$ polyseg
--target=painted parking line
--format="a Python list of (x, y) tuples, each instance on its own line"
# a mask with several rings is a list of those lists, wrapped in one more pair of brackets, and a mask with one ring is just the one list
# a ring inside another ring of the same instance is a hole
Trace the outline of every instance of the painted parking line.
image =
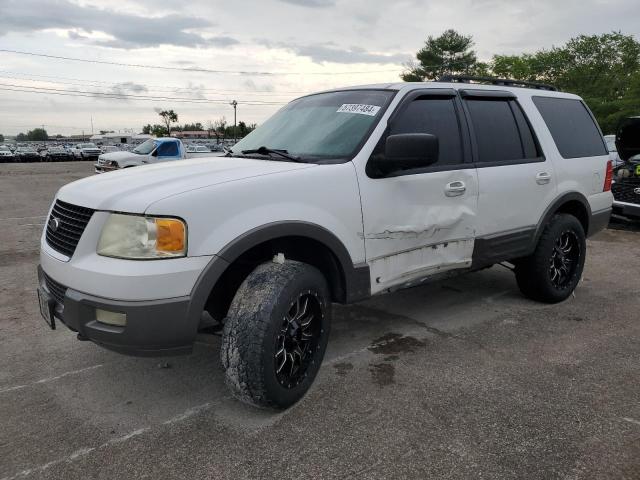
[(639, 426), (640, 426), (640, 420), (638, 420), (628, 417), (622, 417), (622, 421), (623, 420), (629, 423), (635, 424)]
[(9, 477), (4, 477), (0, 480), (15, 480), (28, 477), (33, 474), (41, 473), (55, 466), (65, 463), (71, 463), (91, 453), (122, 443), (146, 433), (164, 425), (172, 425), (186, 420), (193, 416), (225, 401), (231, 398), (230, 394), (229, 396), (222, 397), (218, 402), (208, 402), (204, 404), (192, 407), (154, 427), (145, 427), (134, 430), (122, 436), (111, 439), (97, 446), (91, 447), (83, 447), (76, 450), (70, 455), (53, 460), (41, 465), (23, 470)]
[(39, 216), (34, 216), (16, 217), (0, 218), (0, 221), (7, 221), (24, 220), (28, 220), (37, 219), (41, 218), (42, 219), (46, 218), (46, 215), (37, 215)]
[(0, 394), (19, 390), (33, 386), (39, 385), (51, 382), (70, 376), (75, 375), (89, 371), (94, 370), (103, 366), (105, 364), (99, 364), (88, 367), (76, 370), (66, 372), (59, 375), (42, 379), (29, 383), (5, 388), (0, 390)]

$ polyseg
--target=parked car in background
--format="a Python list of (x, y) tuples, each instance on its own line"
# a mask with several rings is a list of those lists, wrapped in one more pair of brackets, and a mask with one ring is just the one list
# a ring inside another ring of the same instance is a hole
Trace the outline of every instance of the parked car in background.
[(73, 154), (76, 160), (97, 160), (102, 151), (93, 143), (80, 143), (75, 145), (73, 149)]
[(55, 162), (70, 161), (74, 160), (74, 156), (68, 151), (62, 147), (51, 147), (44, 153), (46, 153), (45, 157), (45, 161), (50, 162)]
[(186, 148), (186, 153), (211, 153), (211, 149), (204, 145), (188, 145)]
[(13, 162), (14, 160), (14, 155), (12, 151), (6, 146), (2, 145), (0, 145), (0, 162), (3, 163)]
[(17, 162), (37, 162), (41, 161), (41, 157), (36, 150), (30, 147), (18, 147), (14, 153), (16, 163)]
[(616, 135), (606, 135), (604, 137), (607, 147), (609, 154), (610, 159), (612, 160), (613, 168), (616, 168), (620, 166), (625, 163), (620, 159), (617, 150), (616, 143)]
[(95, 172), (99, 173), (149, 164), (209, 156), (221, 156), (221, 153), (213, 153), (203, 145), (204, 150), (191, 151), (187, 152), (187, 150), (180, 139), (167, 137), (166, 138), (150, 139), (139, 145), (131, 151), (120, 151), (111, 153), (107, 153), (100, 155), (95, 165)]
[(615, 169), (614, 180), (612, 187), (612, 192), (614, 196), (613, 213), (629, 218), (640, 220), (640, 117), (630, 117), (621, 122), (616, 135), (616, 145), (622, 164)]

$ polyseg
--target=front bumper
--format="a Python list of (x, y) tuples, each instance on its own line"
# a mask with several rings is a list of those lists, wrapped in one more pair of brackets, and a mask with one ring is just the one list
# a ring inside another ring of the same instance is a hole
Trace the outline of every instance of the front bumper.
[[(86, 294), (64, 286), (46, 275), (42, 267), (38, 266), (39, 286), (58, 299), (54, 308), (55, 317), (75, 332), (101, 346), (121, 353), (138, 356), (157, 356), (187, 354), (191, 352), (201, 315), (194, 314), (191, 296), (147, 301), (119, 301)], [(126, 325), (121, 327), (99, 322), (96, 318), (96, 308), (126, 314)]]
[(626, 203), (628, 202), (613, 201), (613, 213), (619, 215), (630, 218), (636, 218), (640, 219), (640, 204)]

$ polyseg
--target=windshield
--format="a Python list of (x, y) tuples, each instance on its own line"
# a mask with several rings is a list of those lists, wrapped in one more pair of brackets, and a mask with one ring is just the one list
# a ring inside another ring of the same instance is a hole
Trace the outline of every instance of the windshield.
[(95, 144), (91, 143), (84, 143), (79, 145), (79, 148), (96, 148)]
[(137, 154), (146, 155), (150, 154), (155, 148), (156, 146), (155, 140), (151, 139), (149, 139), (135, 148), (134, 150), (133, 148), (133, 153)]
[(395, 92), (379, 90), (351, 90), (353, 91), (333, 92), (313, 95), (295, 100), (282, 109), (233, 147), (233, 153), (238, 154), (244, 150), (254, 150), (264, 146), (270, 149), (286, 150), (289, 154), (310, 159), (342, 159), (351, 157), (378, 121)]

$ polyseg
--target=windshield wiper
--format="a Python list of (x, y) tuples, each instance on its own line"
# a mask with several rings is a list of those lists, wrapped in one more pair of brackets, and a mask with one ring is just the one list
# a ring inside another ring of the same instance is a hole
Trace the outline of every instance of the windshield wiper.
[(299, 157), (289, 154), (287, 150), (281, 149), (272, 149), (265, 146), (262, 146), (257, 149), (242, 150), (241, 153), (244, 154), (250, 154), (271, 155), (278, 155), (290, 161), (297, 162), (303, 162), (303, 160)]

